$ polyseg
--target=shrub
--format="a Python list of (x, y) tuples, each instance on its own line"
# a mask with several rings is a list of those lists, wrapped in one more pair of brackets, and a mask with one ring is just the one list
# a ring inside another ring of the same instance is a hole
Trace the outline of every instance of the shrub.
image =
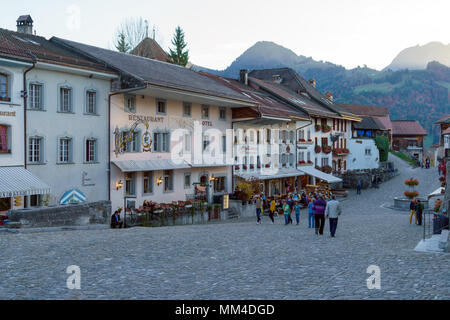
[(380, 160), (381, 162), (385, 162), (388, 161), (389, 151), (389, 141), (387, 137), (381, 136), (379, 136), (375, 138), (375, 143), (380, 153)]

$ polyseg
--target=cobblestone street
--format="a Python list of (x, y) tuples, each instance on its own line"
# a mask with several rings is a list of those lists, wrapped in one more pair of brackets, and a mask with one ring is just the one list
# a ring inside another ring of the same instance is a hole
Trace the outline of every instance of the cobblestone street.
[[(450, 299), (450, 255), (413, 252), (414, 248), (421, 239), (423, 230), (414, 224), (410, 226), (408, 213), (386, 209), (384, 205), (393, 203), (393, 197), (402, 195), (406, 188), (402, 182), (408, 177), (418, 178), (421, 184), (418, 189), (422, 196), (435, 190), (439, 185), (437, 169), (412, 169), (399, 160), (394, 159), (402, 175), (382, 185), (379, 190), (364, 190), (360, 197), (350, 190), (350, 197), (343, 202), (343, 215), (340, 219), (336, 238), (330, 238), (327, 223), (325, 236), (319, 238), (307, 225), (306, 213), (302, 211), (301, 226), (284, 226), (284, 217), (279, 217), (275, 225), (271, 225), (265, 216), (261, 226), (250, 220), (203, 225), (160, 228), (136, 228), (124, 230), (99, 230), (25, 234), (0, 233), (0, 268), (2, 272), (0, 279), (0, 299), (389, 299)], [(81, 269), (81, 290), (68, 290), (66, 268), (71, 265), (78, 265)], [(381, 290), (369, 290), (366, 285), (367, 269), (372, 264), (381, 268)]]

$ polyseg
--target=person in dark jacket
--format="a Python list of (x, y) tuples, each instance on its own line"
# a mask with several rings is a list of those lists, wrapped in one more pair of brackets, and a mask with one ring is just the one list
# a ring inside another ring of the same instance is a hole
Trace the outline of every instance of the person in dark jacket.
[(357, 195), (361, 195), (362, 184), (360, 180), (359, 180), (357, 184)]
[(323, 196), (320, 196), (318, 200), (314, 201), (313, 205), (313, 209), (315, 214), (315, 229), (316, 235), (323, 235), (324, 228), (325, 222), (325, 212), (327, 204), (328, 203), (324, 200)]
[(112, 216), (111, 219), (111, 228), (122, 228), (123, 223), (120, 217), (120, 213), (119, 210), (116, 210)]
[(424, 207), (420, 200), (417, 201), (416, 210), (417, 224), (420, 225), (422, 225), (422, 216)]

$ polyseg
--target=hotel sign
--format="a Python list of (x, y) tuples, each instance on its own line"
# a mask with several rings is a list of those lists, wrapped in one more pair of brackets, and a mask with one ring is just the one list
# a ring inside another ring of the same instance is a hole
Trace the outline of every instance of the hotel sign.
[(15, 112), (10, 112), (0, 111), (0, 116), (5, 116), (14, 117), (16, 116), (16, 112), (14, 111)]
[(145, 116), (131, 115), (129, 115), (129, 121), (134, 121), (151, 122), (155, 122), (160, 123), (164, 122), (164, 117)]

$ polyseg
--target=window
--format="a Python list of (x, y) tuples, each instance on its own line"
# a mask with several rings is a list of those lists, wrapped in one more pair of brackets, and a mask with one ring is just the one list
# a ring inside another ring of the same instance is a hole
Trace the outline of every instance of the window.
[(271, 138), (271, 129), (267, 129), (266, 133), (267, 137), (267, 142), (270, 142)]
[(128, 112), (132, 113), (136, 113), (136, 97), (132, 95), (126, 95), (125, 98), (125, 111)]
[(322, 158), (322, 163), (321, 161), (322, 167), (327, 167), (329, 164), (329, 159), (327, 158)]
[(164, 173), (164, 192), (169, 192), (173, 191), (173, 170), (165, 170)]
[(323, 137), (321, 141), (322, 141), (322, 147), (328, 146), (328, 139), (329, 138)]
[(71, 159), (71, 139), (69, 138), (60, 138), (59, 141), (58, 161), (60, 163), (69, 163)]
[(294, 143), (295, 135), (294, 131), (290, 131), (289, 135), (289, 139), (291, 143)]
[(311, 140), (311, 131), (309, 128), (307, 132), (307, 137), (308, 141)]
[(307, 153), (307, 162), (309, 163), (311, 160), (311, 153), (309, 150)]
[(214, 192), (217, 193), (221, 193), (226, 191), (226, 177), (217, 177), (214, 181)]
[(166, 132), (155, 132), (154, 135), (154, 152), (170, 152), (170, 133)]
[(94, 139), (89, 139), (87, 140), (86, 141), (86, 162), (91, 163), (96, 162), (97, 160), (96, 144), (96, 140)]
[(30, 207), (40, 207), (41, 201), (41, 195), (31, 195), (30, 198)]
[(156, 105), (157, 107), (156, 112), (157, 114), (161, 114), (165, 115), (166, 113), (166, 101), (161, 99), (157, 99), (156, 101)]
[(60, 112), (72, 112), (72, 89), (67, 87), (62, 87), (64, 88), (60, 88)]
[(96, 108), (97, 100), (97, 95), (96, 91), (91, 90), (87, 90), (89, 91), (86, 91), (86, 108), (85, 112), (88, 114), (96, 114), (97, 112), (97, 106)]
[(5, 74), (1, 74), (0, 72), (0, 101), (10, 101), (9, 97), (8, 86), (8, 76)]
[(298, 156), (298, 160), (299, 162), (301, 161), (305, 161), (305, 156), (304, 158), (305, 153), (303, 152), (299, 152)]
[(227, 141), (226, 137), (227, 139), (227, 136), (226, 135), (222, 135), (222, 151), (225, 156), (227, 149), (226, 143)]
[(42, 97), (43, 91), (43, 87), (41, 84), (32, 83), (29, 87), (29, 109), (38, 110), (42, 110), (43, 108), (43, 101)]
[[(122, 134), (122, 139), (124, 147), (123, 152), (140, 152), (140, 133), (136, 131), (135, 131), (131, 133), (127, 131), (123, 131)], [(130, 136), (131, 134), (131, 140), (129, 140)]]
[(131, 195), (131, 196), (135, 195), (135, 173), (126, 173), (125, 176), (125, 194), (129, 196)]
[(190, 189), (191, 187), (191, 173), (185, 173), (184, 178), (184, 188), (186, 189)]
[(304, 130), (300, 130), (299, 133), (299, 139), (305, 139)]
[(366, 156), (370, 156), (371, 154), (371, 149), (370, 148), (366, 148), (365, 150), (365, 154)]
[(209, 119), (209, 106), (203, 105), (202, 108), (202, 119)]
[(183, 137), (183, 149), (184, 153), (190, 153), (191, 151), (191, 134), (189, 133), (185, 133)]
[(146, 194), (152, 194), (153, 192), (153, 171), (143, 172), (143, 193)]
[(41, 163), (43, 159), (42, 158), (41, 150), (42, 148), (42, 138), (33, 137), (35, 138), (29, 138), (29, 162), (32, 163)]
[(219, 119), (222, 120), (226, 120), (226, 108), (222, 107), (220, 107), (219, 110)]
[(184, 102), (183, 105), (183, 116), (186, 117), (191, 117), (192, 115), (192, 104), (187, 102)]
[(10, 146), (10, 127), (5, 125), (0, 125), (0, 153), (11, 153)]
[(290, 153), (292, 154), (289, 154), (289, 164), (292, 168), (294, 165), (294, 154)]
[(205, 151), (209, 145), (210, 144), (210, 140), (208, 135), (204, 135), (203, 138), (203, 151)]

